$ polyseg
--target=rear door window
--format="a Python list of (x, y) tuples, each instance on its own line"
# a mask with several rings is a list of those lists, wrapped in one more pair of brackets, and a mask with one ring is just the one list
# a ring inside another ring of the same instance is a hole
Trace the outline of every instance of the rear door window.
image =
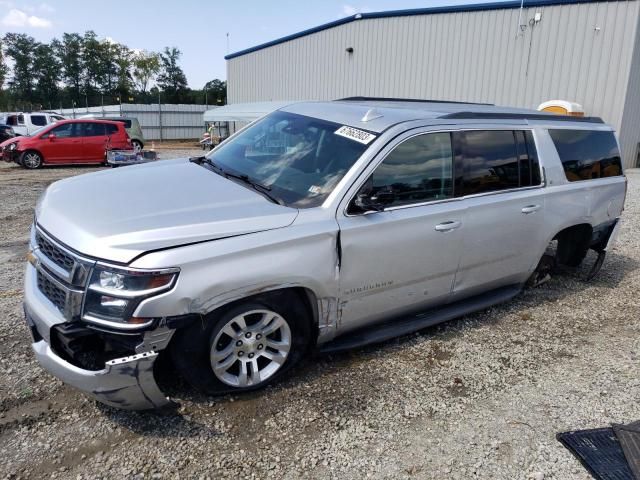
[(105, 136), (105, 124), (87, 122), (82, 124), (82, 136), (87, 137)]
[(393, 202), (389, 206), (399, 206), (449, 198), (453, 196), (452, 175), (453, 153), (451, 143), (451, 137), (449, 133), (433, 133), (415, 136), (398, 145), (383, 161), (372, 174), (371, 181), (374, 194), (382, 191), (392, 193), (394, 198)]
[(565, 171), (566, 178), (570, 181), (587, 180), (622, 175), (621, 157), (613, 131), (574, 130), (564, 129), (549, 129), (549, 133), (553, 141)]
[(31, 123), (35, 126), (44, 126), (47, 124), (47, 120), (45, 116), (43, 115), (32, 115), (31, 118)]
[(453, 131), (453, 140), (455, 152), (455, 197), (541, 185), (540, 169), (532, 131), (492, 130)]

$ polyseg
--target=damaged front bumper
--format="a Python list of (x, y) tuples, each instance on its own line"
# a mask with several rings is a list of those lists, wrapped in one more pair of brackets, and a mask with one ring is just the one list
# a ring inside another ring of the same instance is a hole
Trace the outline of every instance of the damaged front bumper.
[(142, 333), (142, 341), (137, 345), (131, 355), (121, 356), (103, 361), (99, 368), (84, 368), (68, 357), (59, 345), (57, 332), (60, 328), (73, 324), (66, 321), (54, 305), (38, 290), (35, 269), (30, 265), (26, 266), (24, 306), (26, 321), (31, 331), (33, 339), (32, 347), (40, 364), (44, 369), (64, 382), (80, 390), (104, 404), (123, 409), (140, 410), (160, 408), (173, 403), (160, 391), (154, 377), (154, 365), (161, 351), (167, 346), (175, 330), (164, 327)]
[(122, 409), (141, 410), (158, 408), (170, 405), (170, 401), (160, 390), (156, 383), (153, 373), (153, 366), (158, 356), (158, 352), (146, 352), (112, 360), (106, 362), (103, 370), (95, 371), (82, 369), (73, 365), (54, 353), (49, 345), (43, 339), (32, 344), (36, 357), (43, 368), (64, 382), (84, 392), (104, 404)]

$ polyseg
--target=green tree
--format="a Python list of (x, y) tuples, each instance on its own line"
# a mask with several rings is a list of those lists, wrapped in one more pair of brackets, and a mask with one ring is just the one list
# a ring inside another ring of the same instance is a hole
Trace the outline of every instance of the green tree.
[(110, 53), (107, 45), (100, 41), (94, 31), (86, 31), (82, 39), (82, 80), (84, 93), (89, 96), (94, 96), (99, 93), (110, 93), (112, 89), (112, 84), (110, 66), (111, 62)]
[(58, 103), (59, 97), (59, 85), (61, 78), (61, 66), (52, 47), (47, 44), (38, 44), (34, 50), (33, 55), (33, 77), (36, 82), (34, 99), (43, 106), (50, 108)]
[(132, 59), (133, 69), (132, 73), (135, 86), (140, 93), (146, 94), (150, 83), (160, 71), (160, 58), (158, 53), (142, 51), (135, 54)]
[(51, 44), (60, 62), (62, 70), (62, 78), (72, 99), (77, 101), (80, 97), (84, 81), (84, 42), (83, 37), (76, 33), (64, 33), (62, 40), (54, 39)]
[(1, 91), (4, 85), (7, 73), (8, 73), (8, 68), (4, 60), (4, 53), (2, 39), (0, 39), (0, 91)]
[(207, 103), (214, 104), (226, 104), (226, 81), (222, 81), (218, 79), (214, 79), (206, 83), (203, 90), (205, 91), (206, 95), (206, 99)]
[(34, 38), (25, 34), (7, 33), (3, 39), (6, 55), (13, 60), (12, 76), (8, 83), (10, 89), (16, 100), (32, 102), (34, 99), (34, 79), (32, 71), (34, 52), (38, 45)]
[(157, 83), (159, 87), (163, 92), (165, 96), (165, 101), (178, 103), (185, 98), (188, 87), (186, 77), (182, 69), (178, 64), (181, 54), (180, 50), (175, 47), (170, 48), (166, 47), (160, 55), (161, 67), (161, 71), (157, 79)]
[(123, 100), (127, 99), (131, 96), (133, 88), (133, 81), (131, 72), (133, 57), (133, 53), (127, 46), (119, 44), (112, 44), (111, 48), (113, 53), (113, 60), (116, 82), (116, 88), (118, 93), (123, 96)]

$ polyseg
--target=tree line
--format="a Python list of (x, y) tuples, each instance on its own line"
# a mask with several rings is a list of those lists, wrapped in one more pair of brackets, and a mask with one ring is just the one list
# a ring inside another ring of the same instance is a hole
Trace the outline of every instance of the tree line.
[(76, 33), (66, 33), (48, 43), (39, 42), (29, 35), (18, 33), (7, 33), (0, 40), (0, 110), (8, 111), (90, 107), (118, 103), (156, 103), (160, 99), (161, 103), (214, 104), (226, 104), (226, 82), (216, 79), (207, 83), (201, 91), (189, 88), (185, 74), (179, 64), (181, 52), (177, 47), (167, 47), (161, 52), (136, 51), (109, 39), (99, 39), (95, 32), (87, 31), (83, 35)]

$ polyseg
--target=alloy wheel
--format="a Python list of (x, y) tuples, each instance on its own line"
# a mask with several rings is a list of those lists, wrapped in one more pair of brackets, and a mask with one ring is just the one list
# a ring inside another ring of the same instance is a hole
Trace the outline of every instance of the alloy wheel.
[(33, 169), (37, 168), (40, 166), (41, 162), (41, 158), (37, 153), (33, 152), (29, 152), (24, 155), (23, 160), (23, 165), (28, 168)]
[(250, 310), (233, 318), (218, 332), (211, 347), (210, 358), (213, 372), (220, 381), (228, 385), (241, 388), (255, 386), (264, 382), (275, 374), (284, 364), (288, 357), (292, 342), (291, 330), (286, 320), (278, 313), (268, 310)]

